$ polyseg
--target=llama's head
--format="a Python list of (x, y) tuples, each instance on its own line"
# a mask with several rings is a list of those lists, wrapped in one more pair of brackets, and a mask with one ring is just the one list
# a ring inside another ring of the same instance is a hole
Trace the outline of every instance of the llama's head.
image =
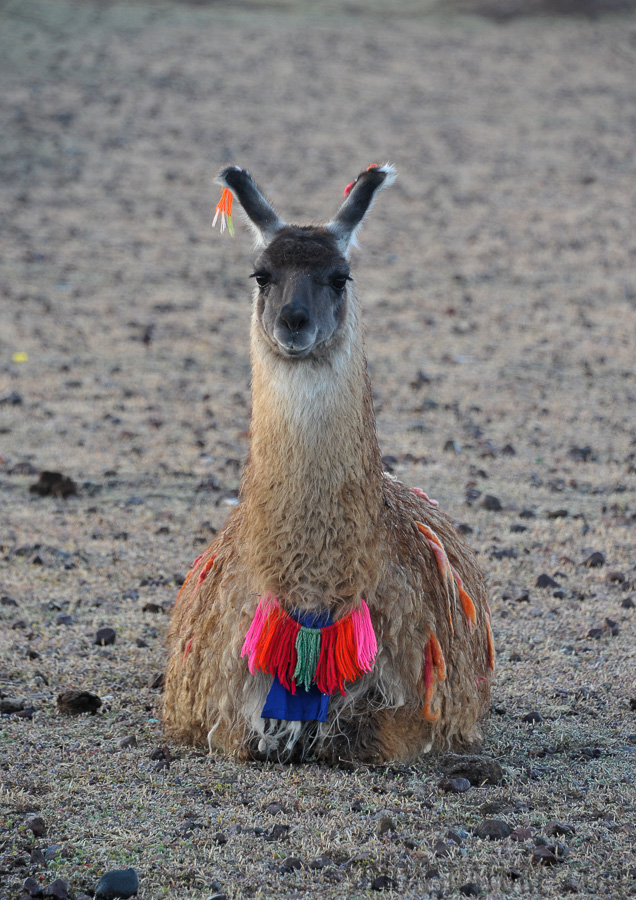
[(350, 247), (355, 244), (355, 235), (379, 190), (394, 180), (395, 172), (391, 166), (372, 166), (361, 174), (346, 190), (346, 198), (333, 219), (325, 225), (290, 226), (281, 220), (247, 171), (237, 167), (226, 168), (218, 175), (218, 181), (232, 192), (245, 211), (260, 251), (253, 275), (256, 282), (256, 311), (258, 326), (263, 337), (273, 351), (285, 359), (321, 358), (338, 342), (352, 297), (349, 288), (351, 277), (347, 259)]

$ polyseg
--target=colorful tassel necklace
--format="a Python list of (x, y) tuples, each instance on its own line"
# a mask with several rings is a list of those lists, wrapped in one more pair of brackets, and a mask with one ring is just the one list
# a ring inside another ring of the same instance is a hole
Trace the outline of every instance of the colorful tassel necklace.
[(314, 684), (322, 694), (330, 695), (337, 690), (346, 697), (344, 682), (357, 680), (363, 673), (372, 671), (377, 651), (377, 643), (367, 604), (361, 598), (360, 607), (335, 623), (318, 628), (304, 626), (281, 608), (278, 600), (267, 595), (260, 600), (242, 648), (241, 656), (247, 656), (250, 673), (259, 670), (277, 677), (283, 687), (294, 695), (298, 687), (308, 691)]

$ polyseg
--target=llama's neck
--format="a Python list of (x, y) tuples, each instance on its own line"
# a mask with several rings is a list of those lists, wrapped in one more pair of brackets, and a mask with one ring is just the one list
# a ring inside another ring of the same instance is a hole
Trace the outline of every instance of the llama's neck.
[(242, 485), (244, 535), (249, 564), (259, 590), (274, 592), (283, 602), (303, 607), (328, 606), (335, 608), (375, 589), (379, 522), (383, 504), (380, 455), (376, 437), (364, 352), (356, 321), (350, 324), (336, 352), (323, 362), (284, 359), (270, 349), (254, 321), (252, 333), (252, 397), (251, 450)]

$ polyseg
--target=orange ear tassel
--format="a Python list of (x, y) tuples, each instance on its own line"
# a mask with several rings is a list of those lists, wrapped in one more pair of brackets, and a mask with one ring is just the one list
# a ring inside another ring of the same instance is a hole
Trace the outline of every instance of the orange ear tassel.
[(215, 227), (217, 220), (220, 214), (220, 232), (224, 233), (227, 224), (227, 229), (231, 236), (234, 236), (234, 231), (232, 217), (232, 211), (233, 197), (232, 193), (228, 188), (224, 188), (222, 192), (221, 197), (217, 205), (212, 225)]

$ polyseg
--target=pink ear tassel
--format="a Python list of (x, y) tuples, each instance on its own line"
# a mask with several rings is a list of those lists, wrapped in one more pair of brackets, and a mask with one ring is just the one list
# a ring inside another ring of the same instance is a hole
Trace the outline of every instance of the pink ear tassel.
[(248, 667), (251, 674), (255, 674), (254, 659), (256, 650), (266, 618), (272, 608), (276, 607), (279, 603), (268, 595), (262, 598), (259, 602), (251, 625), (246, 635), (241, 652), (241, 657), (248, 655)]
[(435, 507), (439, 506), (439, 502), (436, 500), (431, 498), (421, 489), (413, 486), (410, 490), (418, 496), (424, 499), (430, 504)]
[(354, 610), (351, 615), (351, 619), (354, 630), (358, 664), (362, 671), (370, 672), (372, 671), (377, 651), (377, 641), (372, 624), (368, 607), (365, 601), (361, 598), (359, 610)]

